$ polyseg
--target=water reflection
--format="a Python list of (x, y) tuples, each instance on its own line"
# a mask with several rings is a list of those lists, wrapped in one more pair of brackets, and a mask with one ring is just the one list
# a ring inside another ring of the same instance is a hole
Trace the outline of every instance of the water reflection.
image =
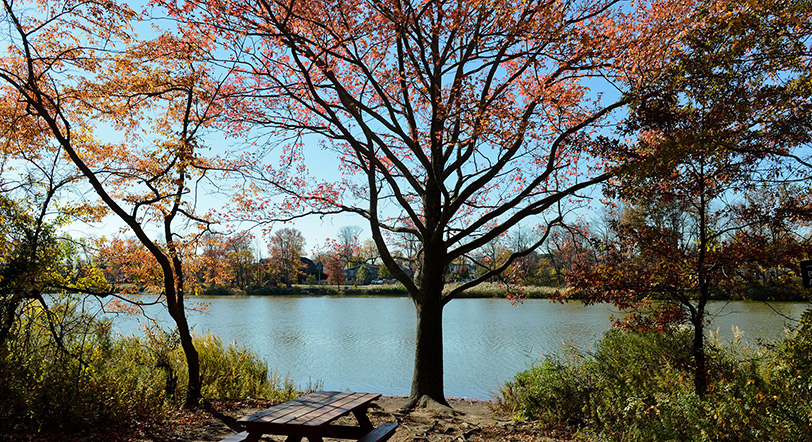
[[(292, 378), (297, 384), (304, 385), (311, 380), (322, 380), (327, 389), (377, 392), (392, 395), (409, 394), (414, 353), (415, 315), (413, 303), (406, 298), (279, 297), (205, 298), (210, 305), (208, 313), (189, 317), (197, 333), (213, 332), (227, 342), (235, 341), (253, 349), (275, 370)], [(583, 306), (579, 303), (558, 304), (542, 300), (530, 300), (515, 306), (504, 300), (482, 299), (459, 299), (448, 304), (444, 313), (445, 378), (446, 392), (448, 396), (487, 398), (516, 373), (529, 367), (535, 359), (561, 350), (566, 343), (584, 349), (589, 348), (610, 326), (609, 317), (619, 311), (608, 305)], [(719, 329), (722, 336), (731, 337), (731, 325), (738, 325), (746, 338), (779, 337), (787, 320), (777, 315), (766, 304), (753, 302), (712, 303), (709, 310), (715, 316), (711, 329)], [(804, 303), (784, 303), (777, 307), (787, 316), (798, 318), (805, 307)], [(116, 329), (126, 334), (137, 332), (137, 322), (131, 318), (116, 319)], [(153, 313), (171, 327), (168, 314), (156, 309)]]

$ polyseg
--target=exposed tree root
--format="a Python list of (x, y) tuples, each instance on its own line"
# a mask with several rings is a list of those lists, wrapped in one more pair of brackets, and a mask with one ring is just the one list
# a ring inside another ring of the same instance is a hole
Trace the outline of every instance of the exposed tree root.
[(401, 412), (408, 413), (417, 409), (428, 410), (443, 416), (457, 416), (462, 414), (451, 407), (445, 399), (439, 401), (427, 395), (418, 396), (410, 398), (406, 405), (403, 408)]

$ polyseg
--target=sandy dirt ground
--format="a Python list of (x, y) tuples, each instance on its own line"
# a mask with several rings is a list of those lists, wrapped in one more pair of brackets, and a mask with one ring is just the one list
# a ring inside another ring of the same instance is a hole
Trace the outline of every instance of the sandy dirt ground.
[[(398, 422), (397, 433), (388, 441), (395, 442), (467, 442), (490, 441), (521, 442), (568, 441), (566, 435), (550, 429), (542, 429), (531, 423), (517, 423), (506, 417), (495, 414), (487, 402), (455, 399), (449, 400), (454, 412), (438, 409), (421, 409), (405, 411), (406, 397), (383, 397), (374, 403), (368, 413), (375, 426), (385, 422)], [(216, 404), (205, 412), (197, 412), (169, 430), (165, 429), (158, 434), (144, 434), (135, 440), (142, 442), (216, 442), (241, 430), (235, 419), (265, 408), (260, 404), (237, 403)], [(264, 436), (261, 441), (284, 441), (282, 436)], [(345, 417), (336, 422), (350, 425), (355, 423), (353, 417)], [(342, 439), (327, 439), (326, 442), (338, 442)]]

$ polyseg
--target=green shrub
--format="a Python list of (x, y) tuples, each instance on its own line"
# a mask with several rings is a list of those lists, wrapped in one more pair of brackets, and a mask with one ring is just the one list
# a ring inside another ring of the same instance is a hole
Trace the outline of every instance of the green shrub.
[(710, 388), (703, 399), (694, 394), (690, 353), (691, 335), (686, 329), (665, 334), (653, 332), (625, 332), (611, 329), (589, 354), (573, 351), (565, 361), (555, 357), (547, 358), (528, 370), (519, 374), (503, 388), (496, 402), (500, 410), (520, 419), (534, 419), (548, 425), (565, 425), (583, 437), (614, 441), (795, 441), (812, 440), (812, 381), (802, 367), (808, 367), (810, 353), (798, 337), (789, 338), (774, 346), (756, 349), (734, 342), (726, 346), (711, 340), (708, 353)]
[(539, 421), (548, 425), (581, 425), (587, 420), (586, 409), (583, 404), (587, 403), (591, 388), (589, 377), (581, 371), (578, 365), (552, 358), (548, 358), (526, 371), (518, 374), (515, 379), (503, 388), (496, 403), (497, 407), (521, 420), (530, 419)]
[(241, 294), (242, 292), (241, 290), (221, 285), (210, 285), (203, 288), (200, 292), (201, 295), (208, 296), (231, 296)]

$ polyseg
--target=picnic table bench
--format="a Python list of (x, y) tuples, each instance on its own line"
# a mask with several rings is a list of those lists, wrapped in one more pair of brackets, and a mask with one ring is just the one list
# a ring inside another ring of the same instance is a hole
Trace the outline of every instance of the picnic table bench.
[[(245, 431), (224, 439), (219, 442), (257, 442), (263, 434), (287, 435), (286, 442), (298, 442), (304, 437), (310, 442), (322, 442), (324, 437), (350, 439), (362, 442), (383, 442), (393, 435), (398, 424), (387, 423), (374, 428), (367, 415), (367, 411), (372, 402), (379, 398), (381, 394), (318, 391), (238, 419), (238, 423), (244, 425)], [(358, 424), (357, 426), (332, 424), (334, 420), (352, 413)]]

